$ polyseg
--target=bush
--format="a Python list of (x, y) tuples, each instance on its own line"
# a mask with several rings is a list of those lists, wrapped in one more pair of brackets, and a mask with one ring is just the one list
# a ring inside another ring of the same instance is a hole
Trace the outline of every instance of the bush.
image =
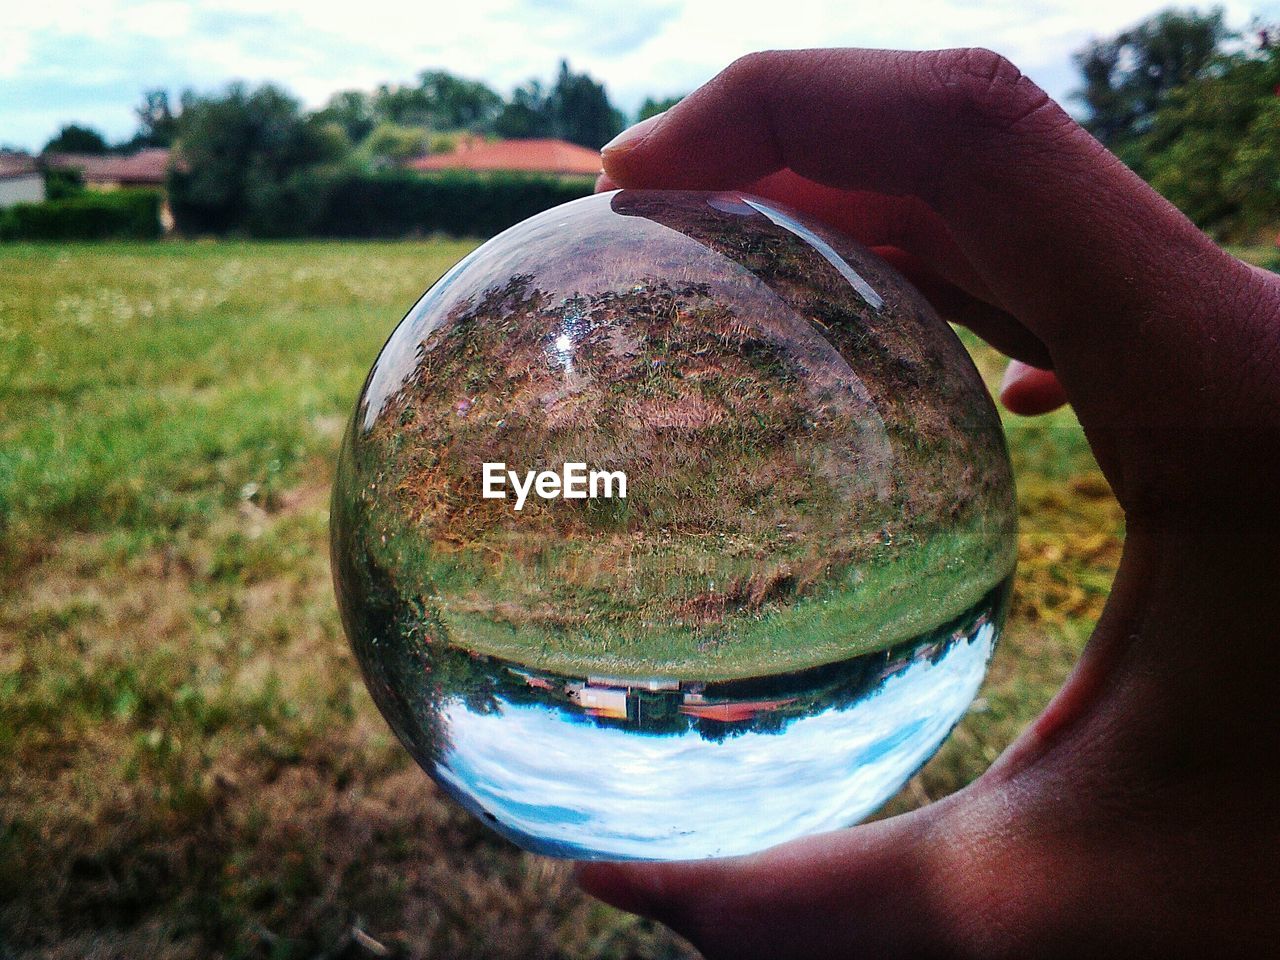
[(591, 194), (594, 185), (590, 179), (564, 179), (542, 176), (453, 172), (428, 175), (399, 171), (377, 174), (346, 174), (331, 178), (323, 188), (326, 198), (322, 213), (312, 225), (314, 234), (336, 237), (397, 237), (418, 234), (443, 233), (455, 236), (491, 236), (535, 214), (565, 202)]
[(17, 204), (5, 211), (0, 219), (0, 240), (54, 240), (155, 239), (160, 236), (160, 195), (157, 191), (141, 189), (124, 189), (110, 192), (87, 192), (41, 203)]
[(82, 194), (85, 189), (81, 171), (73, 168), (46, 168), (43, 172), (46, 200), (58, 200)]

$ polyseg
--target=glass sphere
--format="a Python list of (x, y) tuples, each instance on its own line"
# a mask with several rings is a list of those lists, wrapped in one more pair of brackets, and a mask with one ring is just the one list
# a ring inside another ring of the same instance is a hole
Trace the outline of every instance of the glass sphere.
[(1016, 551), (1016, 516), (1010, 467), (996, 411), (964, 347), (919, 294), (875, 255), (826, 228), (747, 194), (625, 190), (578, 200), (531, 218), (481, 246), (431, 287), (392, 333), (364, 385), (342, 449), (332, 506), (332, 566), (344, 624), (374, 700), (409, 751), (449, 794), (516, 844), (546, 855), (597, 859), (680, 859), (741, 854), (855, 822), (877, 809), (935, 752), (977, 693), (1004, 617)]

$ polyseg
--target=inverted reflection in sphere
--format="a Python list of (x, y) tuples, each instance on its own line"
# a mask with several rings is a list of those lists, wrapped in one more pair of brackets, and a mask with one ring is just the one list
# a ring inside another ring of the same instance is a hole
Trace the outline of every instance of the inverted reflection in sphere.
[(429, 290), (394, 331), (364, 385), (341, 455), (331, 514), (334, 575), (344, 623), (374, 699), (401, 740), (446, 791), (504, 835), (533, 851), (566, 857), (675, 859), (737, 854), (857, 821), (879, 807), (934, 752), (976, 694), (1003, 619), (1017, 544), (1010, 467), (994, 406), (961, 344), (923, 299), (882, 261), (849, 240), (760, 199), (737, 193), (622, 191), (573, 202), (533, 217), (480, 247)]

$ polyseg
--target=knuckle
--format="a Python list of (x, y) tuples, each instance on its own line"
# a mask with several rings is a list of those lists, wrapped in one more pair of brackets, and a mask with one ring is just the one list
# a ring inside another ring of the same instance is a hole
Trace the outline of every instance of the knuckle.
[(1053, 105), (1053, 101), (1013, 63), (1001, 54), (985, 48), (959, 48), (937, 51), (931, 58), (929, 64), (931, 79), (949, 111), (966, 120), (1004, 129), (1013, 127)]
[(778, 71), (786, 57), (786, 53), (781, 51), (757, 51), (738, 57), (723, 70), (718, 78), (721, 83), (736, 89), (748, 89), (756, 87), (764, 80)]

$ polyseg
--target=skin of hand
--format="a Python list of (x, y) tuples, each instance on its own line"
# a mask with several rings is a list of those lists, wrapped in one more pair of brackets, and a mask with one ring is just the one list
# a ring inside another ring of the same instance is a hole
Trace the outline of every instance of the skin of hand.
[(1127, 516), (1124, 554), (1106, 609), (1072, 675), (1045, 711), (983, 776), (964, 790), (911, 814), (792, 842), (748, 857), (693, 862), (578, 865), (580, 885), (608, 903), (667, 923), (711, 958), (803, 957), (1261, 957), (1280, 951), (1280, 785), (1273, 769), (1280, 687), (1280, 278), (1231, 258), (1101, 146), (1007, 60), (982, 49), (906, 52), (842, 49), (762, 53), (743, 58), (667, 112), (631, 129), (605, 149), (603, 187), (742, 188), (819, 218), (877, 250), (911, 278), (947, 318), (967, 325), (1014, 359), (1000, 394), (1010, 410), (1031, 415), (1070, 401)]

